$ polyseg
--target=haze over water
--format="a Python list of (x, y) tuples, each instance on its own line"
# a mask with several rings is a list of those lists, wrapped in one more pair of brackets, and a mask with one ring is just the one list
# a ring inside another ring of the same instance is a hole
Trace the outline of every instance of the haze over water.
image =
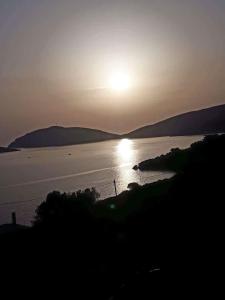
[(173, 173), (165, 172), (136, 172), (131, 168), (136, 164), (146, 159), (152, 158), (161, 154), (166, 153), (172, 148), (176, 147), (185, 148), (195, 141), (201, 139), (201, 136), (190, 137), (168, 137), (133, 140), (114, 140), (105, 142), (62, 147), (23, 150), (19, 152), (5, 154), (0, 156), (0, 167), (2, 175), (0, 178), (0, 223), (5, 223), (10, 221), (10, 216), (12, 211), (16, 211), (19, 224), (29, 224), (33, 217), (36, 208), (46, 197), (47, 193), (56, 190), (68, 192), (91, 187), (96, 187), (101, 194), (101, 199), (115, 195), (113, 183), (114, 178), (116, 180), (118, 192), (121, 192), (127, 188), (128, 183), (135, 182), (142, 184), (170, 177)]

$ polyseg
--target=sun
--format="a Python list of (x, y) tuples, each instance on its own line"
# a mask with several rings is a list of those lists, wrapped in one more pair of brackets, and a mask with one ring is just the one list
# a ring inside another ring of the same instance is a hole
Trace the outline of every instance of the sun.
[(128, 74), (124, 72), (116, 72), (112, 74), (109, 80), (109, 86), (111, 90), (116, 91), (124, 91), (128, 90), (131, 86), (131, 82), (130, 78)]

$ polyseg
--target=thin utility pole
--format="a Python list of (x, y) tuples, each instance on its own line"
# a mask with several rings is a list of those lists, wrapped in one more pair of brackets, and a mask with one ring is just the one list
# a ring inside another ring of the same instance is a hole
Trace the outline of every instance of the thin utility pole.
[(16, 217), (16, 213), (14, 212), (12, 212), (12, 224), (15, 225), (17, 224)]
[(113, 183), (114, 183), (114, 187), (116, 196), (117, 196), (117, 191), (116, 180), (114, 180)]

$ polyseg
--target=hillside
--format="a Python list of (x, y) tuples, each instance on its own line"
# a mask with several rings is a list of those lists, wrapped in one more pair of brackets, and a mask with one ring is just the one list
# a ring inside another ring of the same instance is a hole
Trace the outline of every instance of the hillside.
[(74, 127), (68, 128), (56, 126), (40, 129), (29, 133), (23, 136), (18, 138), (9, 145), (9, 147), (25, 148), (42, 147), (61, 146), (78, 144), (87, 143), (97, 142), (107, 140), (114, 139), (118, 137), (117, 135), (98, 130), (86, 128)]
[(214, 133), (225, 133), (225, 104), (223, 105), (217, 106), (196, 111), (194, 111), (175, 116), (152, 125), (149, 125), (135, 130), (127, 134), (126, 137), (131, 138), (143, 138), (152, 137), (167, 136), (196, 135), (200, 135)]
[(199, 135), (221, 133), (225, 133), (225, 104), (222, 105), (190, 112), (175, 116), (160, 122), (137, 129), (125, 135), (119, 135), (94, 129), (77, 127), (67, 127), (54, 126), (47, 128), (37, 130), (29, 133), (23, 136), (19, 137), (10, 144), (9, 147), (20, 148), (46, 147), (71, 145), (96, 142), (120, 138), (141, 138), (165, 136)]
[(212, 160), (218, 155), (222, 157), (224, 152), (225, 139), (225, 135), (223, 134), (221, 135), (211, 135), (205, 136), (203, 140), (193, 143), (190, 147), (186, 149), (182, 149), (176, 148), (171, 149), (169, 153), (150, 159), (141, 162), (133, 167), (134, 170), (147, 171), (153, 171), (164, 170), (176, 172), (180, 172), (187, 168), (189, 165), (196, 166), (204, 161), (205, 162)]
[[(93, 188), (66, 193), (58, 191), (51, 192), (37, 208), (32, 228), (23, 228), (13, 233), (10, 227), (4, 226), (0, 238), (3, 261), (1, 268), (3, 274), (10, 274), (6, 279), (10, 278), (10, 284), (29, 282), (29, 286), (43, 294), (50, 290), (52, 296), (61, 289), (64, 296), (66, 291), (76, 299), (125, 300), (165, 299), (163, 291), (172, 296), (178, 292), (181, 300), (178, 284), (187, 295), (201, 295), (206, 286), (212, 287), (213, 280), (221, 280), (221, 267), (224, 257), (223, 245), (224, 229), (224, 201), (225, 135), (207, 136), (186, 150), (176, 150), (155, 159), (154, 168), (176, 170), (176, 175), (170, 178), (142, 186), (138, 185), (115, 196), (98, 202), (98, 192)], [(13, 270), (25, 270), (24, 276), (11, 276)]]

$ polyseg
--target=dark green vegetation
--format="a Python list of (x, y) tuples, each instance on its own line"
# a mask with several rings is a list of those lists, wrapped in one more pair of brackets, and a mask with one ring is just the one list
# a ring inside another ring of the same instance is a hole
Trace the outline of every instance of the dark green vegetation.
[[(224, 235), (224, 205), (225, 135), (218, 136), (207, 136), (203, 141), (196, 143), (188, 150), (176, 150), (164, 158), (171, 157), (176, 166), (172, 169), (178, 172), (173, 178), (142, 186), (133, 183), (129, 186), (130, 190), (100, 202), (96, 201), (99, 195), (93, 188), (71, 194), (56, 192), (50, 193), (47, 198), (37, 209), (33, 227), (20, 233), (1, 236), (1, 249), (7, 269), (11, 275), (10, 280), (14, 279), (12, 273), (16, 270), (25, 270), (25, 275), (22, 279), (22, 283), (31, 286), (35, 292), (41, 291), (41, 295), (47, 291), (53, 296), (61, 294), (66, 300), (68, 292), (75, 299), (160, 299), (160, 294), (166, 291), (166, 299), (178, 294), (180, 300), (189, 295), (189, 299), (198, 296), (201, 300), (204, 293), (208, 293), (213, 281), (219, 275), (218, 270), (221, 264), (221, 254)], [(165, 167), (171, 169), (171, 164), (167, 162)], [(179, 295), (179, 288), (183, 290)], [(213, 289), (215, 295), (217, 289)], [(20, 279), (15, 277), (16, 282)]]
[(18, 138), (9, 145), (9, 147), (26, 148), (44, 147), (59, 146), (73, 145), (77, 144), (97, 142), (109, 140), (114, 139), (119, 137), (118, 135), (94, 129), (75, 127), (68, 128), (57, 126), (41, 129), (29, 133), (23, 136)]
[(0, 147), (0, 154), (5, 153), (19, 151), (19, 150), (13, 148), (5, 147)]
[(57, 126), (36, 130), (18, 138), (9, 145), (9, 147), (25, 148), (40, 147), (61, 146), (96, 142), (121, 138), (143, 138), (165, 136), (200, 135), (214, 133), (221, 133), (225, 132), (225, 105), (221, 105), (219, 106), (213, 107), (197, 111), (190, 112), (173, 117), (155, 124), (143, 127), (124, 135), (118, 135), (94, 129), (76, 127), (68, 128)]

